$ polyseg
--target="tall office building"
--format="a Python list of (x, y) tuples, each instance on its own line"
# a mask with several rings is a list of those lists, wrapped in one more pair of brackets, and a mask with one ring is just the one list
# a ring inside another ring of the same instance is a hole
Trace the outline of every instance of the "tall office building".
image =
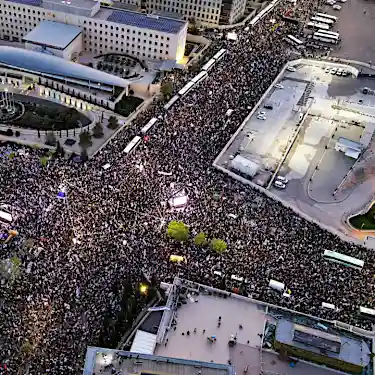
[(4, 0), (0, 0), (0, 38), (12, 41), (20, 41), (43, 20), (50, 20), (80, 27), (82, 31), (83, 41), (82, 49), (97, 55), (111, 52), (124, 53), (135, 56), (142, 60), (172, 60), (181, 61), (184, 54), (187, 30), (187, 22), (160, 16), (101, 6), (98, 1), (90, 0)]

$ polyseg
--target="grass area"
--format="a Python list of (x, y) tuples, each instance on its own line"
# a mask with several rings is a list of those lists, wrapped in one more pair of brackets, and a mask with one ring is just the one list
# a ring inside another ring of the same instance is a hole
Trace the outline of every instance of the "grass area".
[(375, 230), (375, 205), (374, 203), (367, 213), (360, 215), (355, 216), (349, 219), (350, 224), (357, 229), (361, 230)]
[(143, 102), (143, 99), (137, 98), (139, 97), (128, 96), (124, 96), (115, 106), (115, 112), (125, 117), (128, 117), (131, 113), (135, 111), (138, 106)]
[(61, 130), (77, 128), (81, 125), (85, 126), (89, 124), (90, 120), (76, 109), (67, 107), (53, 103), (54, 105), (49, 103), (45, 106), (41, 105), (39, 100), (39, 103), (24, 103), (25, 109), (24, 115), (19, 120), (11, 121), (9, 123), (19, 127), (43, 130)]

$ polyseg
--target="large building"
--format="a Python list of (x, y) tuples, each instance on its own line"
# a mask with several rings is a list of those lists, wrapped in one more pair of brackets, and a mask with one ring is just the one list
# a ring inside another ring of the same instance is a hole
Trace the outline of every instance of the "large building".
[(0, 39), (21, 42), (35, 28), (44, 20), (50, 20), (82, 28), (83, 44), (83, 51), (89, 52), (95, 55), (99, 55), (111, 52), (128, 54), (143, 60), (170, 60), (181, 61), (184, 55), (187, 30), (187, 23), (180, 20), (108, 7), (101, 7), (99, 2), (92, 0), (73, 0), (69, 1), (53, 0), (17, 0), (13, 1), (0, 1)]
[(232, 24), (239, 20), (244, 14), (246, 9), (246, 0), (205, 0), (201, 1), (191, 0), (182, 0), (178, 1), (172, 0), (122, 0), (121, 2), (128, 4), (136, 5), (145, 9), (149, 12), (155, 12), (174, 13), (182, 16), (185, 20), (196, 21), (198, 24), (205, 25)]
[(116, 102), (123, 96), (128, 94), (128, 88), (131, 82), (125, 79), (79, 64), (65, 60), (59, 57), (24, 49), (6, 46), (0, 46), (0, 82), (3, 84), (10, 84), (16, 87), (26, 89), (33, 86), (39, 94), (75, 107), (79, 109), (89, 110), (93, 107), (106, 107), (114, 110)]

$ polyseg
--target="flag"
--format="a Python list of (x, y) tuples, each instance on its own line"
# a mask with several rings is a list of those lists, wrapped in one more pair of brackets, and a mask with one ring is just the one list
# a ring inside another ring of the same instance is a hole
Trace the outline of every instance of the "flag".
[(66, 188), (64, 187), (62, 187), (58, 193), (56, 197), (58, 199), (64, 199), (62, 200), (66, 199)]

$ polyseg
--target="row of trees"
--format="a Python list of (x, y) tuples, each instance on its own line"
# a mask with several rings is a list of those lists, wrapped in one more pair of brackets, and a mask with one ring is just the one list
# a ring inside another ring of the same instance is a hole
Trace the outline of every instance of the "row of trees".
[[(223, 240), (215, 238), (209, 239), (208, 235), (204, 232), (199, 232), (193, 239), (194, 244), (200, 247), (209, 246), (215, 253), (221, 254), (226, 251), (227, 247), (227, 243)], [(171, 221), (168, 226), (167, 231), (168, 236), (173, 239), (180, 242), (185, 242), (189, 241), (190, 235), (190, 228), (185, 224), (181, 221)]]

